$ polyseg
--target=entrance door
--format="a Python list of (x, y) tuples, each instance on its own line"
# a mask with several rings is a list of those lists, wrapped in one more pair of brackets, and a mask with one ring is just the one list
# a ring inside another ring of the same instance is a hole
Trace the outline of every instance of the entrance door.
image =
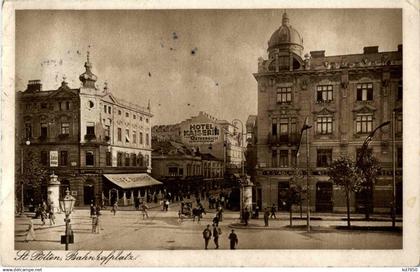
[(92, 185), (84, 185), (84, 204), (87, 205), (91, 205), (89, 204), (94, 203), (94, 186)]
[(281, 211), (287, 211), (288, 209), (288, 208), (287, 204), (288, 200), (289, 182), (279, 182), (278, 185), (278, 210)]
[(319, 212), (332, 212), (333, 210), (332, 196), (333, 188), (332, 183), (328, 182), (318, 182), (316, 185), (316, 211)]

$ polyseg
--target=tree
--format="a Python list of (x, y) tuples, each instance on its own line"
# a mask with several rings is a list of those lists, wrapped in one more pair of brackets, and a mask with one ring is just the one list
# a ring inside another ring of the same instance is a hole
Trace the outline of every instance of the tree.
[(373, 190), (376, 179), (381, 169), (379, 161), (372, 155), (372, 152), (365, 152), (357, 164), (358, 169), (359, 169), (363, 176), (363, 182), (361, 187), (361, 191), (364, 195), (365, 209), (365, 219), (369, 219), (373, 204)]
[[(16, 187), (16, 196), (21, 195), (22, 189), (25, 190), (24, 188), (33, 188), (35, 193), (34, 199), (41, 199), (41, 187), (42, 183), (48, 179), (48, 173), (47, 169), (40, 164), (39, 159), (36, 155), (36, 153), (31, 150), (25, 150), (23, 160), (23, 165), (20, 165), (18, 170), (17, 181), (15, 185)], [(22, 205), (23, 207), (23, 201)]]
[(341, 157), (336, 160), (332, 162), (328, 170), (331, 181), (335, 184), (339, 186), (344, 189), (346, 197), (347, 215), (347, 226), (350, 227), (350, 201), (352, 192), (358, 192), (361, 188), (363, 181), (363, 176), (360, 171), (356, 166), (354, 162), (348, 158), (344, 157)]

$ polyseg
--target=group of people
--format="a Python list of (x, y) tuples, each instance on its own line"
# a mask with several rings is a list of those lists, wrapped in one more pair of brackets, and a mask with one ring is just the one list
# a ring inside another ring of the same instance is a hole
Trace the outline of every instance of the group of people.
[[(219, 249), (219, 238), (222, 233), (221, 228), (215, 224), (213, 224), (213, 230), (210, 229), (210, 225), (207, 225), (202, 234), (203, 234), (203, 238), (205, 243), (205, 248), (207, 251), (210, 240), (212, 236), (215, 244), (215, 249)], [(236, 234), (232, 228), (230, 235), (229, 233), (228, 239), (230, 240), (230, 249), (235, 249), (238, 244), (238, 238)]]
[(35, 218), (36, 217), (40, 216), (42, 223), (42, 225), (46, 225), (45, 224), (46, 219), (49, 219), (50, 223), (50, 225), (55, 225), (55, 217), (54, 204), (53, 202), (49, 202), (48, 204), (44, 201), (42, 201), (42, 204), (39, 204), (36, 210)]
[(92, 233), (99, 233), (100, 231), (100, 223), (101, 209), (99, 205), (95, 205), (92, 203), (91, 202), (90, 209), (90, 216), (92, 220)]

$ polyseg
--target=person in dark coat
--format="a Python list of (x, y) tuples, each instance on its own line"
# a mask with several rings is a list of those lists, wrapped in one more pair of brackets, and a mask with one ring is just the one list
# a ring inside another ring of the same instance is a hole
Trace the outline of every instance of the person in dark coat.
[(275, 215), (276, 210), (276, 206), (274, 203), (271, 208), (271, 212), (270, 217), (271, 218), (275, 217), (273, 218), (276, 219), (276, 213)]
[(205, 249), (209, 248), (208, 247), (209, 240), (211, 239), (212, 233), (210, 229), (210, 225), (207, 225), (206, 230), (205, 228), (203, 232), (203, 236), (205, 243)]
[(243, 217), (245, 225), (246, 226), (248, 225), (249, 217), (250, 217), (250, 213), (246, 207), (245, 210), (243, 214)]
[(213, 224), (214, 226), (218, 226), (219, 224), (219, 217), (217, 213), (213, 219)]
[(90, 217), (92, 218), (95, 212), (95, 207), (93, 203), (94, 202), (91, 202), (90, 207)]
[(230, 241), (230, 249), (233, 250), (235, 249), (237, 244), (238, 244), (238, 239), (236, 233), (235, 235), (233, 228), (228, 238)]
[(219, 237), (221, 233), (221, 229), (217, 226), (214, 223), (213, 225), (213, 234), (215, 246), (216, 246), (215, 249), (218, 249), (219, 247)]
[(264, 215), (264, 219), (265, 227), (268, 227), (269, 225), (269, 212), (268, 208), (265, 208)]

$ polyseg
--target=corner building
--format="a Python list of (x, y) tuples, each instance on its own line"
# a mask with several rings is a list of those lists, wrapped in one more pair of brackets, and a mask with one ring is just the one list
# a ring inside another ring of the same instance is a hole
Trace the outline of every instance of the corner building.
[[(281, 210), (287, 209), (284, 203), (295, 173), (306, 169), (306, 144), (303, 136), (298, 157), (296, 154), (300, 139), (300, 131), (307, 117), (312, 128), (308, 130), (310, 178), (309, 194), (311, 211), (320, 212), (340, 212), (346, 209), (344, 192), (330, 182), (326, 170), (331, 162), (340, 156), (347, 156), (354, 160), (366, 137), (377, 127), (387, 121), (392, 121), (395, 127), (396, 199), (397, 213), (402, 211), (402, 46), (391, 52), (378, 52), (378, 46), (364, 47), (362, 54), (326, 56), (324, 51), (312, 51), (302, 58), (303, 40), (298, 31), (291, 26), (288, 15), (284, 12), (281, 26), (273, 33), (268, 43), (268, 59), (258, 59), (258, 72), (253, 75), (258, 83), (258, 102), (257, 133), (256, 200), (260, 207), (268, 207), (274, 204)], [(390, 124), (377, 131), (368, 147), (380, 162), (382, 168), (373, 190), (373, 200), (374, 212), (390, 212), (393, 188), (392, 147), (392, 130)], [(363, 196), (355, 193), (352, 197), (351, 210), (358, 212), (363, 205)], [(302, 186), (306, 184), (305, 176), (297, 174), (298, 179)]]
[[(80, 75), (81, 88), (70, 88), (64, 79), (59, 88), (55, 90), (42, 90), (42, 84), (40, 80), (30, 80), (26, 90), (17, 93), (16, 132), (17, 153), (19, 158), (15, 163), (20, 167), (20, 156), (31, 150), (35, 157), (49, 173), (55, 172), (60, 182), (60, 197), (64, 197), (67, 187), (76, 199), (76, 206), (88, 205), (93, 202), (111, 205), (117, 201), (121, 205), (131, 205), (136, 197), (142, 197), (145, 193), (155, 189), (160, 183), (148, 175), (151, 171), (151, 123), (152, 117), (150, 105), (146, 108), (123, 101), (114, 97), (106, 85), (102, 90), (96, 87), (97, 76), (92, 73), (92, 65), (88, 56), (85, 66), (85, 72)], [(28, 186), (24, 189), (24, 200), (26, 204), (36, 195), (45, 200), (47, 195), (47, 184), (45, 180), (38, 193), (39, 188)], [(42, 199), (34, 199), (36, 203)]]

